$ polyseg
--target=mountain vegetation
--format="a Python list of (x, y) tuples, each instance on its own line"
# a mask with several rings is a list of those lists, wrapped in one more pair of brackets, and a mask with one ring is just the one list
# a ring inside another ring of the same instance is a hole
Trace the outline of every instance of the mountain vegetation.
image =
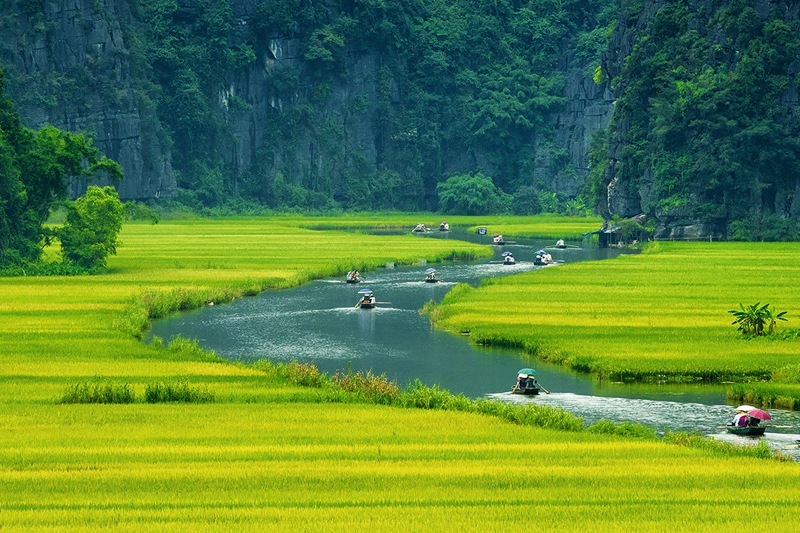
[[(26, 116), (77, 114), (91, 135), (109, 108), (140, 114), (139, 168), (160, 167), (175, 178), (175, 198), (199, 211), (235, 204), (306, 210), (433, 210), (449, 205), (440, 186), (453, 177), (484, 175), (504, 195), (503, 208), (517, 213), (595, 211), (609, 218), (645, 215), (661, 237), (719, 237), (740, 240), (792, 240), (800, 238), (798, 83), (800, 41), (797, 16), (788, 0), (763, 5), (752, 0), (665, 0), (465, 0), (457, 3), (438, 0), (121, 0), (84, 10), (84, 28), (117, 24), (120, 34), (107, 53), (93, 52), (88, 28), (86, 56), (66, 56), (61, 67), (36, 71), (22, 59), (27, 42), (57, 52), (62, 11), (56, 5), (0, 0), (7, 12), (0, 29), (18, 27), (17, 46), (1, 47), (11, 92)], [(606, 95), (607, 105), (579, 137), (570, 136), (588, 86)]]

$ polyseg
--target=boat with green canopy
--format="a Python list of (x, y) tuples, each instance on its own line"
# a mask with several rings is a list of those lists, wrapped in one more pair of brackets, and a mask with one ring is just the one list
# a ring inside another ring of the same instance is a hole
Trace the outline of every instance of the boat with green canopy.
[(518, 371), (517, 383), (512, 388), (510, 392), (516, 394), (537, 395), (542, 391), (548, 392), (539, 384), (536, 378), (536, 371), (531, 368), (523, 368)]

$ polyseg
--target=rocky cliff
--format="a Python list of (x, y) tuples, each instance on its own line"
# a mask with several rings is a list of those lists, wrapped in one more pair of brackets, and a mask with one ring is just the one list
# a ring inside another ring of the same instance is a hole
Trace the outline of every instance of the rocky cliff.
[[(212, 113), (219, 114), (224, 125), (215, 146), (226, 165), (226, 180), (236, 189), (243, 175), (261, 176), (247, 185), (258, 198), (275, 188), (275, 176), (279, 171), (287, 182), (332, 196), (348, 188), (348, 179), (368, 173), (379, 173), (389, 159), (394, 173), (375, 180), (396, 180), (396, 195), (415, 196), (408, 204), (435, 208), (436, 174), (481, 169), (491, 175), (497, 163), (478, 146), (467, 150), (461, 142), (450, 141), (431, 162), (412, 145), (420, 133), (414, 128), (394, 132), (387, 125), (387, 116), (402, 116), (405, 102), (402, 76), (381, 52), (350, 43), (345, 47), (346, 77), (331, 77), (322, 98), (314, 65), (303, 57), (301, 38), (291, 32), (266, 32), (254, 47), (257, 59), (244, 68), (226, 72)], [(48, 123), (67, 130), (88, 132), (103, 154), (120, 162), (126, 175), (119, 188), (122, 199), (141, 199), (178, 194), (171, 150), (191, 143), (165, 125), (170, 121), (149, 96), (154, 76), (134, 59), (147, 34), (129, 0), (47, 0), (40, 11), (6, 0), (8, 11), (0, 20), (3, 67), (8, 73), (10, 96), (16, 101), (23, 119), (33, 129)], [(524, 181), (540, 183), (567, 196), (576, 196), (588, 170), (588, 145), (593, 133), (608, 126), (615, 98), (605, 85), (598, 86), (574, 65), (566, 49), (559, 63), (567, 78), (564, 93), (567, 103), (549, 116), (556, 136), (531, 136), (529, 141), (538, 153), (523, 171)], [(231, 0), (228, 45), (253, 44), (253, 27), (257, 24), (260, 3), (255, 0)], [(181, 0), (174, 20), (188, 22), (202, 3), (192, 0)], [(307, 103), (314, 98), (312, 116), (298, 117), (298, 105)], [(334, 21), (340, 14), (332, 1), (327, 18)], [(285, 79), (295, 76), (298, 82), (287, 92)], [(567, 160), (554, 163), (553, 151), (567, 155)], [(374, 194), (382, 194), (376, 184)]]
[(657, 237), (683, 239), (729, 238), (729, 223), (738, 220), (754, 228), (771, 219), (773, 227), (800, 218), (800, 170), (798, 76), (800, 69), (800, 4), (786, 0), (732, 0), (720, 3), (703, 0), (649, 0), (624, 5), (601, 66), (618, 102), (609, 130), (607, 164), (602, 185), (605, 191), (597, 210), (608, 214), (630, 217), (643, 213), (658, 221)]
[[(126, 0), (60, 0), (44, 2), (27, 13), (16, 3), (6, 3), (0, 18), (0, 40), (2, 44), (2, 66), (7, 74), (8, 90), (27, 126), (36, 129), (48, 123), (69, 131), (88, 132), (101, 153), (121, 164), (126, 177), (118, 186), (121, 198), (129, 199), (176, 195), (177, 190), (171, 166), (170, 146), (152, 105), (140, 97), (128, 58), (130, 45), (123, 28), (133, 23)], [(86, 183), (76, 183), (73, 188), (76, 193), (85, 188)]]

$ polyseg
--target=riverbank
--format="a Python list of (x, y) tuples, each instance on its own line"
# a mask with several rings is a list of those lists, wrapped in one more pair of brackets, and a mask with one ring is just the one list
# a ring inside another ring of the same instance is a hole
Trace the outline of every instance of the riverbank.
[(575, 264), (505, 279), (491, 280), (479, 288), (459, 287), (450, 292), (431, 316), (438, 327), (455, 332), (469, 332), (472, 342), (519, 347), (540, 358), (615, 381), (687, 382), (766, 381), (800, 363), (800, 340), (775, 340), (764, 338), (747, 339), (735, 330), (729, 310), (738, 308), (738, 304), (769, 303), (788, 314), (788, 327), (800, 326), (800, 245), (779, 243), (656, 243), (639, 255), (627, 256), (590, 264)]
[[(164, 221), (160, 225), (127, 224), (107, 275), (87, 277), (1, 278), (0, 286), (0, 452), (0, 525), (4, 531), (219, 531), (476, 531), (492, 531), (527, 525), (531, 517), (549, 531), (735, 531), (757, 493), (761, 518), (788, 532), (800, 526), (800, 513), (794, 504), (800, 489), (796, 464), (726, 456), (715, 450), (693, 449), (608, 435), (520, 426), (483, 414), (344, 403), (258, 368), (222, 362), (188, 345), (172, 350), (135, 341), (125, 319), (143, 295), (166, 294), (164, 306), (145, 306), (147, 312), (212, 303), (200, 297), (234, 296), (263, 288), (289, 286), (317, 276), (334, 275), (365, 256), (376, 263), (433, 260), (456, 254), (480, 253), (481, 247), (455, 241), (311, 231), (270, 219)], [(217, 402), (201, 404), (58, 405), (56, 401), (68, 385), (97, 379), (129, 384), (139, 397), (147, 383), (175, 378), (212, 391)]]

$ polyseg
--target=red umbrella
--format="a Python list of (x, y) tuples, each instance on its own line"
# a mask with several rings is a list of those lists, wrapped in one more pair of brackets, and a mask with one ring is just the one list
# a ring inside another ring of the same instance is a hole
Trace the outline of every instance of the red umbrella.
[(763, 410), (759, 409), (753, 409), (747, 413), (749, 417), (756, 418), (760, 420), (771, 420), (771, 415), (767, 412)]

